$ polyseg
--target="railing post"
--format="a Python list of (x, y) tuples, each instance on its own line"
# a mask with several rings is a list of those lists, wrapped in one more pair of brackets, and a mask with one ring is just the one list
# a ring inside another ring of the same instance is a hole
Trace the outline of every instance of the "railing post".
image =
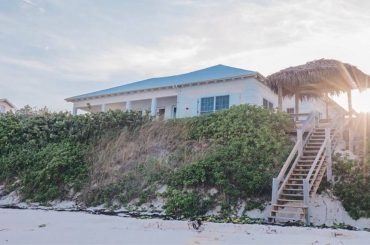
[(273, 206), (275, 204), (277, 204), (277, 194), (279, 186), (279, 182), (278, 178), (273, 178), (272, 187), (272, 202)]
[(332, 153), (331, 136), (331, 128), (325, 128), (325, 139), (327, 143), (326, 144), (326, 152), (327, 172), (327, 179), (328, 181), (332, 181)]
[(308, 179), (304, 179), (303, 182), (303, 202), (305, 209), (305, 221), (306, 225), (308, 225), (310, 224), (309, 209), (309, 196), (310, 186), (309, 181)]
[(299, 156), (302, 156), (303, 148), (303, 130), (301, 129), (297, 129), (297, 142), (300, 142), (299, 148), (298, 150)]

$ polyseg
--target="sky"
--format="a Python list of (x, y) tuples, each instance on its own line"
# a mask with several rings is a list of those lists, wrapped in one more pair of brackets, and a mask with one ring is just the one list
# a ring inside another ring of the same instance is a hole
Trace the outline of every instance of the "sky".
[[(68, 97), (124, 84), (152, 77), (172, 75), (191, 71), (218, 64), (222, 64), (257, 71), (266, 76), (287, 67), (298, 65), (320, 58), (332, 58), (353, 64), (370, 75), (370, 1), (364, 0), (250, 0), (198, 0), (144, 0), (138, 1), (100, 0), (0, 0), (0, 98), (7, 98), (19, 108), (27, 104), (40, 108), (46, 106), (52, 111), (71, 110), (73, 106), (63, 100)], [(367, 102), (363, 99), (358, 103), (354, 97), (354, 105)], [(370, 93), (363, 98), (368, 100), (370, 108)], [(338, 98), (339, 103), (344, 103), (344, 98)]]

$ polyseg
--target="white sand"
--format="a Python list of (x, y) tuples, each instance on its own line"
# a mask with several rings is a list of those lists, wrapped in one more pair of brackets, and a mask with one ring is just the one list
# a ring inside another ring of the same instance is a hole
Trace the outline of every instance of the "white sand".
[(52, 211), (30, 210), (0, 209), (0, 244), (362, 244), (370, 244), (370, 232), (296, 227), (285, 227), (261, 225), (242, 225), (205, 223), (203, 231), (197, 232), (190, 228), (187, 221), (166, 221), (157, 219), (145, 220), (72, 212), (60, 212)]

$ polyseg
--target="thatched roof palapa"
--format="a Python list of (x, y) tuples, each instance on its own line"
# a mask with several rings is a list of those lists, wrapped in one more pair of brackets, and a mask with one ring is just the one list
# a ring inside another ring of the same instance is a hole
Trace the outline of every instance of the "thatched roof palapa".
[(292, 96), (298, 92), (302, 98), (305, 97), (319, 97), (326, 93), (333, 94), (337, 94), (348, 91), (352, 89), (364, 89), (368, 87), (370, 79), (368, 75), (364, 73), (355, 66), (332, 59), (321, 59), (305, 63), (307, 64), (287, 68), (282, 70), (267, 77), (267, 83), (274, 91), (278, 92), (278, 85), (282, 86), (283, 92), (283, 96)]

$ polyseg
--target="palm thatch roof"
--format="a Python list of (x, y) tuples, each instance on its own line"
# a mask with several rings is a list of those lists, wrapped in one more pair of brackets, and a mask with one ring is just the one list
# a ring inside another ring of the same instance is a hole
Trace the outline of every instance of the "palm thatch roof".
[(301, 99), (305, 97), (321, 97), (324, 93), (335, 94), (353, 89), (366, 89), (370, 84), (370, 77), (355, 66), (332, 59), (321, 59), (305, 63), (307, 64), (287, 68), (268, 76), (266, 80), (268, 85), (275, 91), (278, 92), (278, 85), (282, 86), (283, 92), (283, 96), (292, 96), (298, 92), (300, 95)]

